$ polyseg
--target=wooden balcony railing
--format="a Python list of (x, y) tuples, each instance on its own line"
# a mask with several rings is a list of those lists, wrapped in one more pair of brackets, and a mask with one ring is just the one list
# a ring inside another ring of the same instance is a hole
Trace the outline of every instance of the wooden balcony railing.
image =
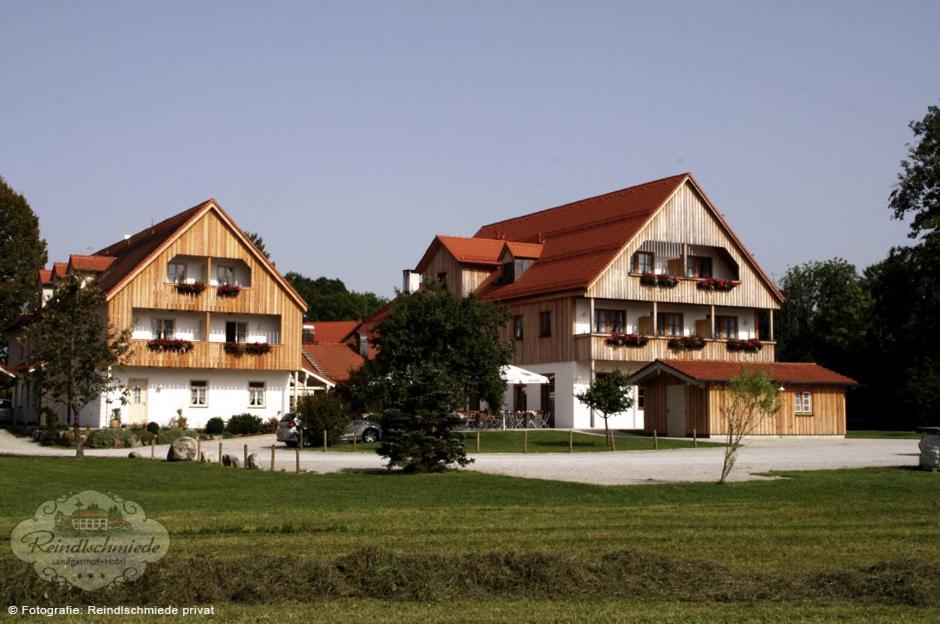
[(192, 343), (192, 350), (186, 352), (164, 351), (153, 351), (148, 348), (148, 340), (132, 340), (132, 352), (127, 365), (133, 366), (183, 368), (210, 368), (256, 370), (294, 370), (297, 366), (297, 361), (288, 361), (287, 351), (282, 344), (270, 344), (270, 351), (263, 354), (253, 354), (249, 353), (233, 354), (225, 352), (225, 343), (198, 341)]
[(761, 350), (756, 352), (728, 351), (726, 340), (706, 340), (704, 348), (696, 350), (673, 350), (668, 347), (669, 337), (649, 337), (647, 344), (641, 347), (607, 345), (608, 334), (583, 334), (575, 336), (575, 353), (578, 361), (600, 360), (612, 361), (648, 362), (657, 359), (713, 360), (747, 362), (773, 362), (775, 358), (775, 342), (763, 341)]

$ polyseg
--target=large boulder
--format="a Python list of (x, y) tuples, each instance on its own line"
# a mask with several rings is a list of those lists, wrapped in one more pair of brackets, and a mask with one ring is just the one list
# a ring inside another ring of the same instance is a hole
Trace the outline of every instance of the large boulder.
[(167, 456), (167, 461), (195, 461), (197, 458), (197, 442), (193, 437), (184, 436), (174, 440), (170, 446)]
[(934, 427), (922, 428), (922, 437), (919, 444), (920, 452), (920, 467), (925, 469), (934, 470), (940, 470), (940, 428)]
[(229, 454), (223, 454), (222, 461), (223, 465), (232, 467), (236, 468), (240, 467), (241, 462), (237, 456)]
[(247, 457), (245, 466), (247, 469), (258, 470), (262, 469), (260, 458), (257, 453), (250, 453)]

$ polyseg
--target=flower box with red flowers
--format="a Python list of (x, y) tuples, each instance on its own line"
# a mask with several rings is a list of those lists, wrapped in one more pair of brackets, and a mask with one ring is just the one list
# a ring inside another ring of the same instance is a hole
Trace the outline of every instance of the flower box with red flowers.
[(245, 349), (246, 353), (257, 355), (262, 355), (270, 352), (271, 348), (269, 344), (260, 342), (255, 342), (253, 343), (249, 343), (245, 345)]
[(727, 342), (727, 350), (734, 352), (759, 352), (763, 346), (759, 340), (753, 339), (739, 340), (741, 339), (729, 339)]
[(222, 297), (237, 297), (241, 290), (240, 286), (232, 284), (222, 284), (217, 287), (217, 296)]
[(183, 353), (190, 352), (193, 348), (193, 343), (187, 340), (158, 338), (148, 341), (147, 346), (149, 351), (165, 351)]
[(223, 348), (226, 353), (234, 355), (241, 355), (245, 353), (246, 349), (245, 344), (236, 342), (226, 342)]
[(705, 278), (697, 281), (697, 287), (699, 290), (714, 291), (729, 291), (736, 287), (739, 283), (738, 281), (728, 279), (712, 278)]
[(699, 336), (683, 336), (669, 339), (667, 344), (668, 348), (677, 351), (696, 350), (700, 350), (704, 348), (706, 344), (705, 339)]
[(641, 347), (646, 345), (649, 339), (647, 337), (632, 333), (625, 334), (617, 332), (613, 332), (606, 340), (606, 344), (609, 346), (615, 346), (619, 347), (623, 346), (632, 347)]
[(178, 293), (193, 296), (199, 295), (205, 290), (206, 286), (203, 282), (181, 282), (176, 284), (176, 289)]
[(640, 277), (640, 284), (647, 286), (652, 286), (664, 288), (670, 288), (674, 287), (679, 283), (679, 279), (674, 276), (662, 274), (644, 273)]

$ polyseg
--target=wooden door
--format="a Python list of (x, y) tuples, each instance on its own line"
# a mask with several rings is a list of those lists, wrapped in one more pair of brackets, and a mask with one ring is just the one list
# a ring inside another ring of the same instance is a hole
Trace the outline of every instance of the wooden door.
[(685, 384), (669, 384), (667, 388), (667, 435), (671, 437), (684, 437), (686, 434), (686, 388)]
[(148, 379), (128, 379), (128, 402), (129, 424), (146, 424), (148, 416), (147, 409), (148, 387)]

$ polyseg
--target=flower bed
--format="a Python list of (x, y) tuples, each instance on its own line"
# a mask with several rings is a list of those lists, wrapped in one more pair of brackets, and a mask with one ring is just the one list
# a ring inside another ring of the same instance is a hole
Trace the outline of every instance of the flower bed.
[(727, 342), (727, 350), (734, 352), (757, 352), (761, 350), (763, 346), (759, 340), (753, 339), (742, 340), (736, 339), (729, 339)]
[(253, 343), (249, 343), (245, 345), (245, 351), (250, 354), (259, 355), (269, 353), (271, 349), (270, 344), (258, 342)]
[(164, 351), (184, 353), (191, 351), (193, 348), (193, 344), (191, 341), (179, 339), (155, 339), (148, 341), (147, 346), (150, 351)]
[(717, 291), (730, 291), (740, 283), (734, 280), (714, 278), (706, 278), (698, 280), (697, 285), (698, 290)]
[(634, 333), (624, 334), (617, 332), (613, 332), (606, 340), (606, 344), (610, 346), (618, 346), (641, 347), (646, 345), (649, 340), (648, 338)]
[(675, 276), (660, 274), (645, 273), (640, 276), (640, 284), (647, 286), (652, 286), (664, 288), (673, 288), (679, 283), (679, 279)]
[(201, 294), (205, 290), (206, 286), (203, 282), (199, 282), (185, 283), (181, 282), (176, 284), (176, 289), (178, 293), (193, 296)]
[(237, 297), (241, 290), (240, 286), (232, 284), (222, 284), (217, 287), (216, 295), (220, 297)]
[(704, 348), (706, 344), (705, 339), (699, 336), (684, 336), (670, 338), (667, 344), (668, 348), (678, 351), (695, 350), (700, 350)]

